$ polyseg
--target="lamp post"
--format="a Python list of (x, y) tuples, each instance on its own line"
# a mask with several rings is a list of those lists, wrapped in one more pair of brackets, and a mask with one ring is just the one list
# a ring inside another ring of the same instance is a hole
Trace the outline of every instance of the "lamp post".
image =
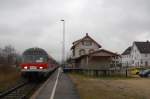
[(62, 33), (63, 32), (62, 45), (62, 65), (64, 68), (65, 62), (65, 20), (62, 19), (61, 21), (62, 23), (63, 29)]

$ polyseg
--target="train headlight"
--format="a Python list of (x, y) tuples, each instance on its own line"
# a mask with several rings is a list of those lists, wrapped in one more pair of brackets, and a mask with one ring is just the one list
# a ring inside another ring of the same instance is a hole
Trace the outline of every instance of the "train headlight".
[(43, 69), (43, 67), (38, 67), (41, 69)]
[(27, 65), (26, 67), (25, 65), (24, 69), (28, 69)]

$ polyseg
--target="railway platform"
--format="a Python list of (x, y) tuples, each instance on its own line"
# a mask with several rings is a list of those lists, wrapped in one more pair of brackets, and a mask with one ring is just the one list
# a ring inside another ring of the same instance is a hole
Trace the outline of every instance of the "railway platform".
[(30, 99), (80, 99), (79, 95), (74, 85), (69, 77), (61, 71), (60, 67), (59, 69), (52, 74), (49, 78), (34, 94)]

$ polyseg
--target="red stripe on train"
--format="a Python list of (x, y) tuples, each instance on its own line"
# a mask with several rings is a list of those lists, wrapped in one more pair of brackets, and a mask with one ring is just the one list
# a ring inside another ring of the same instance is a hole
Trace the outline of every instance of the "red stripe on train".
[(24, 63), (20, 65), (22, 69), (23, 68), (25, 67), (25, 66), (29, 68), (31, 67), (29, 66), (34, 66), (38, 68), (43, 67), (43, 69), (49, 68), (48, 67), (48, 63)]

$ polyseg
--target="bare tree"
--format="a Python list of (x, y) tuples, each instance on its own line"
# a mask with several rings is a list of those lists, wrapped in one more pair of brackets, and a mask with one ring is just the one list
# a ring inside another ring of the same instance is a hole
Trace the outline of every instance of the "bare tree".
[(17, 62), (16, 61), (17, 56), (16, 51), (14, 47), (10, 45), (8, 45), (3, 48), (5, 49), (1, 49), (0, 54), (0, 63), (3, 64), (13, 65)]

